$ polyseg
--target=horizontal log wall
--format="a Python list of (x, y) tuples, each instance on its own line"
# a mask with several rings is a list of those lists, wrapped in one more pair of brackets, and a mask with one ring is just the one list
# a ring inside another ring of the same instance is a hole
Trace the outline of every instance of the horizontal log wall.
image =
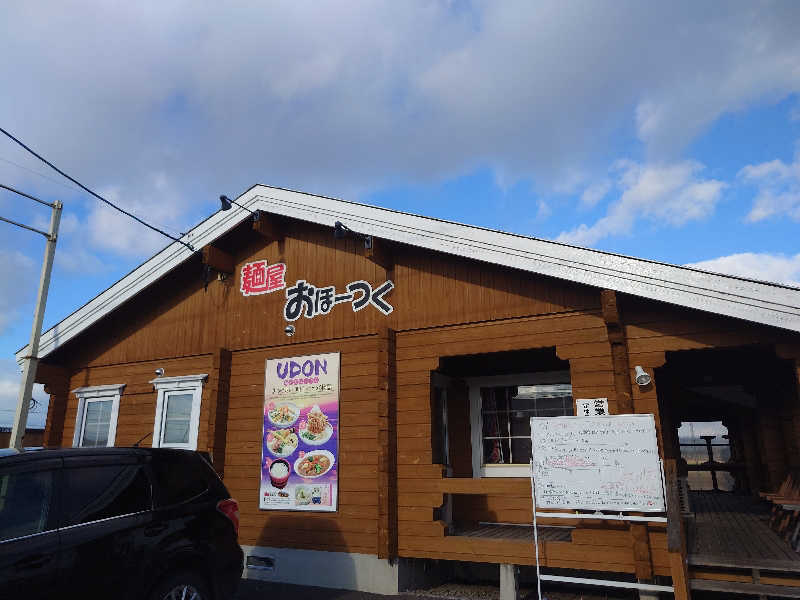
[[(441, 357), (551, 347), (569, 363), (574, 397), (608, 397), (611, 413), (618, 412), (618, 384), (598, 289), (400, 245), (389, 247), (391, 273), (368, 259), (357, 239), (334, 240), (332, 229), (284, 219), (280, 239), (264, 240), (247, 223), (218, 242), (233, 256), (234, 276), (204, 285), (200, 258), (192, 258), (48, 358), (70, 374), (68, 383), (52, 384), (52, 412), (45, 437), (71, 445), (78, 401), (65, 390), (88, 385), (124, 383), (116, 445), (129, 445), (153, 430), (156, 395), (150, 383), (156, 367), (164, 368), (167, 376), (208, 372), (210, 380), (204, 389), (198, 448), (214, 450), (215, 465), (224, 454), (225, 482), (241, 503), (242, 544), (392, 554), (395, 513), (398, 554), (409, 556), (533, 564), (532, 544), (447, 537), (433, 514), (448, 492), (456, 497), (454, 508), (463, 519), (527, 523), (532, 520), (529, 483), (516, 480), (444, 480), (441, 465), (432, 464), (430, 375)], [(342, 353), (339, 511), (334, 515), (258, 511), (265, 359), (337, 350)], [(667, 351), (762, 342), (773, 343), (796, 340), (785, 332), (622, 295), (620, 304), (630, 365), (660, 366)], [(296, 333), (290, 341), (283, 332), (284, 292), (246, 297), (239, 292), (241, 266), (249, 261), (285, 262), (287, 284), (302, 278), (317, 286), (334, 285), (339, 290), (354, 279), (379, 284), (391, 276), (396, 288), (386, 298), (395, 308), (388, 318), (369, 306), (356, 313), (347, 305), (336, 306), (329, 315), (295, 321)], [(573, 543), (545, 543), (542, 548), (544, 564), (634, 572), (636, 565), (630, 531), (589, 524), (574, 533)], [(391, 443), (391, 418), (396, 420), (397, 507), (379, 500), (379, 484), (392, 475), (380, 444)], [(385, 411), (390, 352), (378, 333), (396, 330), (395, 414)], [(664, 532), (657, 529), (648, 531), (652, 565), (655, 574), (670, 574)], [(634, 411), (659, 413), (655, 387), (644, 391), (633, 385)]]
[[(74, 373), (69, 380), (69, 389), (73, 390), (80, 387), (115, 384), (125, 384), (120, 400), (115, 446), (130, 446), (148, 434), (152, 434), (154, 426), (157, 395), (150, 381), (156, 378), (155, 368), (163, 368), (166, 376), (208, 374), (210, 378), (214, 378), (212, 354), (184, 358), (164, 359), (117, 365), (84, 368)], [(78, 398), (70, 392), (67, 397), (61, 446), (72, 446), (77, 416)], [(203, 391), (198, 438), (198, 448), (205, 450), (208, 446), (208, 432), (210, 397), (210, 386), (205, 385)], [(142, 441), (141, 446), (152, 446), (152, 437), (147, 437)]]
[[(229, 400), (225, 470), (225, 483), (232, 495), (239, 501), (241, 520), (239, 542), (244, 544), (377, 554), (379, 528), (378, 477), (378, 376), (379, 336), (365, 336), (322, 343), (299, 344), (265, 349), (233, 352), (231, 362), (231, 390)], [(339, 479), (339, 510), (335, 513), (300, 513), (288, 511), (262, 511), (258, 509), (263, 422), (265, 361), (271, 358), (328, 352), (341, 352), (341, 380), (338, 471)]]
[[(532, 523), (530, 484), (524, 479), (442, 479), (442, 465), (431, 465), (430, 372), (438, 368), (440, 357), (550, 347), (556, 347), (559, 357), (569, 360), (574, 397), (608, 397), (612, 412), (616, 404), (613, 371), (605, 322), (599, 312), (573, 312), (569, 313), (397, 333), (397, 414), (399, 550), (401, 556), (426, 556), (451, 559), (477, 560), (467, 556), (481, 548), (484, 541), (444, 536), (444, 523), (433, 522), (433, 510), (444, 502), (444, 493), (454, 493), (454, 520)], [(515, 542), (494, 542), (481, 550), (485, 560), (523, 564), (532, 559), (531, 548)], [(572, 551), (563, 548), (550, 556), (566, 557)], [(625, 559), (633, 563), (629, 544)]]

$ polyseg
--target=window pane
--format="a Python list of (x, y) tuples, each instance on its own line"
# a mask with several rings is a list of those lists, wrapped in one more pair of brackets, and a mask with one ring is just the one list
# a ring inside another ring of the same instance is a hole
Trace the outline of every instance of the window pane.
[(528, 438), (515, 438), (511, 439), (511, 458), (514, 464), (529, 464), (531, 457), (531, 440), (529, 436)]
[(571, 397), (561, 397), (563, 398), (551, 399), (541, 399), (537, 401), (538, 407), (535, 416), (540, 417), (546, 417), (567, 416), (573, 414), (573, 401)]
[(489, 440), (484, 440), (484, 464), (510, 464), (510, 458), (509, 439), (491, 439)]
[(530, 416), (536, 416), (532, 413), (527, 411), (515, 411), (511, 413), (511, 435), (516, 437), (523, 436), (530, 437)]
[(83, 435), (80, 445), (86, 447), (107, 446), (108, 441), (111, 411), (113, 400), (93, 400), (86, 402)]
[(11, 473), (0, 476), (0, 541), (39, 533), (46, 530), (50, 511), (51, 498), (53, 486), (53, 471), (44, 471), (43, 472)]
[(152, 462), (151, 468), (154, 474), (157, 492), (156, 503), (158, 507), (174, 505), (198, 496), (209, 488), (209, 479), (214, 477), (213, 473), (209, 473), (209, 468), (200, 461), (196, 455), (184, 456), (177, 455), (175, 456), (161, 456)]
[(483, 437), (507, 437), (509, 429), (508, 417), (508, 413), (504, 412), (498, 412), (494, 413), (487, 413), (483, 415)]
[(64, 508), (64, 517), (66, 525), (85, 523), (101, 519), (144, 511), (150, 509), (150, 484), (141, 466), (135, 465), (73, 468), (64, 469), (64, 491), (62, 495)]
[(721, 463), (726, 463), (730, 461), (731, 457), (731, 449), (730, 445), (726, 445), (722, 446), (713, 446), (712, 448), (714, 460)]
[(484, 448), (484, 464), (529, 464), (531, 452), (530, 431), (530, 417), (573, 415), (573, 403), (570, 384), (545, 384), (539, 385), (502, 386), (481, 389)]
[(190, 419), (193, 401), (193, 394), (167, 394), (164, 423), (164, 428), (162, 436), (163, 443), (170, 444), (187, 444), (189, 440)]

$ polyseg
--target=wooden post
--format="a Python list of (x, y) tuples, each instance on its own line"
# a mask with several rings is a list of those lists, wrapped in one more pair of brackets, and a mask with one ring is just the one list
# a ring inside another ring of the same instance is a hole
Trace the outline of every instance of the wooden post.
[(389, 559), (397, 556), (397, 489), (396, 454), (395, 343), (395, 334), (392, 329), (385, 327), (378, 333), (377, 356), (378, 373), (377, 378), (377, 422), (378, 472), (377, 476), (378, 498), (378, 557)]
[(633, 548), (633, 552), (635, 564), (635, 572), (637, 579), (645, 581), (652, 579), (653, 575), (653, 570), (647, 523), (635, 523), (631, 522), (630, 531)]
[(218, 348), (213, 355), (212, 373), (209, 378), (208, 387), (209, 400), (208, 421), (208, 435), (207, 446), (212, 458), (213, 465), (220, 477), (224, 476), (227, 430), (227, 419), (229, 404), (229, 396), (232, 353), (224, 348)]
[(46, 393), (50, 395), (43, 442), (44, 447), (57, 447), (62, 444), (62, 440), (67, 403), (69, 398), (69, 374), (66, 368), (39, 362), (35, 382), (44, 384)]
[(619, 309), (615, 290), (601, 290), (601, 305), (611, 347), (611, 353), (614, 377), (614, 383), (617, 399), (617, 413), (622, 414), (634, 413), (632, 392), (629, 374), (630, 370), (627, 345), (624, 328)]
[(664, 463), (664, 472), (666, 487), (667, 519), (667, 543), (675, 597), (676, 600), (690, 600), (691, 596), (689, 585), (686, 539), (682, 518), (680, 512), (680, 501), (679, 497), (677, 463), (676, 459), (666, 459)]

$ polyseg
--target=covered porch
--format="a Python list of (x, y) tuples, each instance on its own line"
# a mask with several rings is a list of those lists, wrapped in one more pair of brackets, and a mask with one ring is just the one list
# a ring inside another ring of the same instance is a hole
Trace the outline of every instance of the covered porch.
[(796, 360), (781, 357), (774, 347), (756, 345), (739, 347), (667, 352), (665, 365), (656, 370), (662, 442), (666, 460), (675, 460), (686, 541), (690, 588), (696, 590), (770, 597), (800, 598), (800, 554), (798, 550), (799, 514), (777, 492), (786, 488), (786, 479), (800, 464), (798, 445), (800, 414)]

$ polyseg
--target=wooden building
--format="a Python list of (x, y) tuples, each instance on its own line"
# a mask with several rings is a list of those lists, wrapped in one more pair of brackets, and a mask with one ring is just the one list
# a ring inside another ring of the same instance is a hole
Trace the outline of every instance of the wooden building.
[[(765, 522), (761, 492), (776, 492), (800, 464), (800, 289), (709, 273), (265, 186), (255, 186), (238, 198), (238, 204), (260, 214), (257, 220), (237, 206), (215, 214), (182, 238), (197, 250), (173, 243), (42, 335), (38, 378), (50, 395), (45, 445), (166, 443), (158, 430), (170, 388), (192, 396), (188, 447), (207, 451), (241, 509), (240, 542), (252, 558), (246, 576), (382, 592), (398, 592), (454, 561), (523, 567), (535, 564), (525, 419), (532, 415), (574, 414), (574, 398), (607, 398), (609, 412), (655, 414), (668, 491), (668, 525), (611, 521), (540, 522), (540, 561), (547, 572), (611, 573), (631, 581), (672, 584), (677, 598), (689, 598), (690, 588), (780, 592), (800, 590), (800, 556)], [(318, 513), (259, 510), (266, 360), (327, 352), (341, 353), (337, 511)], [(284, 265), (287, 287), (298, 281), (343, 290), (351, 282), (394, 283), (382, 298), (391, 310), (344, 305), (290, 322), (285, 317), (288, 290), (256, 295), (242, 294), (242, 267), (256, 261)], [(514, 395), (519, 386), (542, 386), (544, 400), (517, 406)], [(88, 408), (99, 398), (110, 408), (86, 432)], [(637, 365), (653, 377), (650, 385), (638, 386), (634, 378)], [(714, 428), (706, 448), (701, 429)], [(714, 458), (693, 460), (699, 449)]]

